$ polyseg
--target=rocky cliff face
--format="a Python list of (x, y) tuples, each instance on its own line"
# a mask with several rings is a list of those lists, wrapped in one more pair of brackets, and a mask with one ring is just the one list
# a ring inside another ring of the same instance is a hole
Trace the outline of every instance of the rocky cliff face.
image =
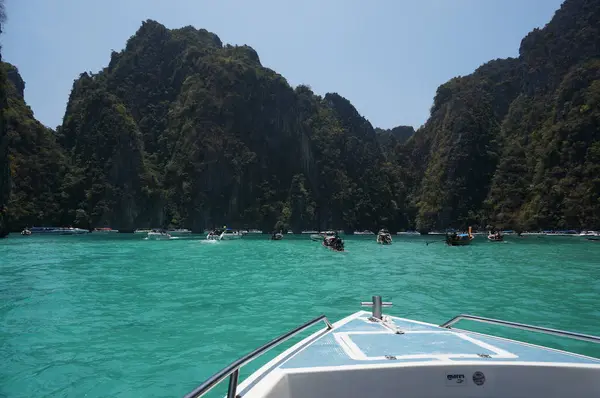
[(62, 198), (61, 186), (65, 169), (65, 158), (62, 148), (58, 145), (53, 131), (40, 124), (34, 117), (32, 111), (25, 103), (23, 99), (24, 83), (15, 67), (6, 63), (2, 63), (1, 67), (4, 74), (9, 77), (6, 87), (7, 105), (3, 113), (8, 147), (9, 170), (12, 183), (7, 205), (9, 212), (11, 229), (18, 229), (28, 225), (33, 225), (43, 220), (49, 223), (58, 223), (60, 219)]
[(523, 39), (519, 58), (493, 61), (483, 66), (471, 75), (454, 79), (438, 88), (429, 120), (407, 145), (414, 160), (415, 173), (423, 179), (416, 189), (414, 204), (418, 209), (416, 221), (419, 229), (427, 230), (458, 226), (491, 224), (509, 228), (597, 228), (600, 224), (596, 214), (600, 214), (598, 196), (596, 148), (600, 138), (597, 127), (600, 113), (595, 99), (598, 94), (597, 66), (600, 59), (600, 37), (597, 33), (600, 25), (600, 2), (593, 0), (567, 0), (546, 27), (535, 30)]
[(540, 30), (535, 30), (523, 39), (520, 50), (521, 89), (518, 97), (512, 102), (501, 133), (502, 151), (499, 166), (494, 176), (488, 201), (492, 220), (501, 225), (509, 225), (526, 229), (555, 227), (564, 228), (600, 228), (600, 182), (598, 178), (600, 138), (600, 77), (598, 70), (600, 63), (600, 2), (591, 0), (571, 0), (565, 2), (548, 25)]
[(112, 54), (109, 66), (95, 76), (82, 75), (74, 85), (62, 126), (58, 132), (73, 169), (66, 177), (78, 183), (67, 189), (69, 218), (77, 217), (91, 226), (109, 222), (113, 227), (129, 229), (134, 225), (181, 225), (197, 230), (223, 224), (271, 229), (275, 226), (298, 229), (332, 225), (348, 228), (392, 217), (384, 198), (390, 199), (391, 191), (381, 194), (370, 188), (371, 180), (378, 181), (382, 159), (373, 128), (348, 101), (335, 93), (320, 98), (306, 87), (292, 88), (282, 76), (262, 66), (256, 52), (248, 46), (224, 46), (214, 34), (188, 27), (171, 31), (155, 21), (146, 21), (121, 52)]
[(64, 198), (63, 207), (66, 211), (66, 220), (74, 219), (77, 226), (90, 228), (96, 226), (117, 226), (123, 230), (133, 230), (137, 226), (150, 226), (153, 222), (160, 223), (161, 207), (160, 180), (156, 178), (146, 158), (142, 135), (131, 114), (119, 99), (105, 90), (104, 86), (88, 75), (82, 75), (75, 85), (74, 92), (85, 91), (85, 96), (70, 103), (69, 111), (60, 130), (60, 141), (69, 156), (69, 168), (63, 186)]
[[(4, 113), (8, 106), (7, 98), (8, 80), (6, 72), (4, 68), (0, 68), (0, 238), (5, 237), (9, 231), (8, 219), (9, 215), (8, 204), (11, 189), (10, 184), (10, 173), (8, 153), (8, 140), (6, 124)], [(6, 18), (5, 11), (4, 2), (0, 0), (0, 34)], [(0, 48), (0, 64), (2, 62), (1, 46)]]
[[(4, 111), (8, 108), (7, 97), (7, 89), (8, 81), (5, 69), (0, 67), (0, 238), (5, 237), (9, 231), (8, 219), (9, 215), (8, 203), (10, 195), (10, 173), (8, 153), (8, 138), (7, 133), (6, 120), (4, 116)], [(1, 63), (1, 55), (0, 58)]]
[(399, 144), (403, 144), (410, 138), (415, 134), (415, 129), (411, 126), (398, 126), (391, 129), (386, 129), (376, 128), (375, 131), (377, 135), (378, 140), (383, 150), (396, 147)]
[(418, 203), (417, 228), (421, 230), (441, 229), (457, 224), (463, 226), (471, 224), (480, 225), (483, 215), (479, 214), (490, 187), (490, 182), (497, 165), (499, 144), (497, 140), (502, 122), (512, 100), (516, 97), (519, 86), (516, 69), (518, 61), (511, 59), (493, 61), (479, 68), (473, 75), (456, 78), (438, 88), (429, 120), (416, 134), (413, 146), (414, 156), (425, 160), (419, 171), (423, 177), (417, 196)]
[[(567, 0), (548, 25), (524, 37), (518, 58), (490, 61), (470, 75), (454, 78), (438, 88), (428, 122), (417, 131), (403, 125), (391, 130), (374, 129), (343, 96), (333, 93), (318, 97), (306, 86), (291, 87), (282, 76), (262, 65), (256, 52), (248, 46), (224, 46), (215, 34), (189, 27), (171, 30), (154, 21), (145, 21), (121, 52), (112, 52), (108, 66), (95, 75), (82, 74), (74, 84), (62, 125), (54, 132), (39, 124), (23, 100), (24, 83), (13, 66), (3, 64), (0, 98), (6, 98), (0, 128), (0, 203), (6, 206), (0, 216), (0, 233), (10, 214), (12, 230), (28, 224), (69, 224), (84, 227), (108, 226), (124, 230), (153, 226), (182, 226), (197, 231), (219, 225), (299, 230), (316, 228), (375, 229), (385, 226), (392, 230), (415, 227), (422, 230), (494, 225), (507, 228), (600, 228), (600, 34), (600, 0)], [(8, 197), (9, 171), (15, 184)]]

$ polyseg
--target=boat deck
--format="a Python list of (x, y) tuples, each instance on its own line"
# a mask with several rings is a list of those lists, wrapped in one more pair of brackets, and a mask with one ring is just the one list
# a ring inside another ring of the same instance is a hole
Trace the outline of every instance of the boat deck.
[[(386, 325), (369, 320), (370, 312), (361, 311), (336, 323), (332, 331), (315, 333), (303, 346), (298, 347), (278, 364), (281, 369), (290, 370), (311, 369), (327, 367), (365, 366), (374, 365), (399, 366), (418, 363), (445, 362), (457, 362), (533, 364), (567, 364), (571, 366), (579, 366), (600, 365), (600, 360), (566, 352), (476, 333), (444, 328), (434, 325), (396, 317), (386, 317), (394, 322)], [(394, 324), (403, 334), (394, 333)]]

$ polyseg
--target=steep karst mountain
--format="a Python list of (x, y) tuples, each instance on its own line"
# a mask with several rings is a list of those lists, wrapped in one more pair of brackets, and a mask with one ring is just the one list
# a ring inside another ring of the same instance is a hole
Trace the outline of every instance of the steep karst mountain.
[(523, 229), (554, 228), (600, 228), (600, 130), (600, 77), (598, 70), (600, 63), (600, 2), (596, 0), (567, 0), (543, 29), (536, 29), (523, 39), (518, 58), (492, 61), (479, 68), (472, 75), (455, 78), (438, 88), (429, 120), (406, 145), (404, 151), (411, 154), (413, 171), (422, 182), (414, 186), (414, 204), (418, 210), (416, 222), (419, 229), (427, 230), (458, 226), (491, 224), (500, 227)]
[(23, 99), (24, 83), (14, 66), (2, 64), (0, 99), (3, 110), (0, 141), (0, 225), (15, 230), (31, 224), (58, 224), (84, 227), (109, 226), (123, 230), (154, 226), (183, 226), (197, 231), (219, 225), (273, 229), (341, 228), (347, 230), (387, 227), (393, 230), (415, 228), (422, 230), (493, 226), (520, 229), (555, 228), (600, 228), (600, 0), (567, 0), (547, 25), (524, 38), (517, 58), (492, 60), (478, 68), (473, 74), (454, 78), (437, 89), (428, 121), (416, 131), (407, 125), (387, 130), (374, 128), (345, 98), (333, 92), (319, 97), (307, 86), (291, 87), (282, 75), (262, 66), (258, 55), (251, 47), (224, 45), (215, 34), (189, 27), (171, 30), (152, 20), (145, 21), (120, 52), (112, 52), (107, 67), (95, 74), (82, 73), (74, 83), (62, 124), (54, 132), (36, 121)]

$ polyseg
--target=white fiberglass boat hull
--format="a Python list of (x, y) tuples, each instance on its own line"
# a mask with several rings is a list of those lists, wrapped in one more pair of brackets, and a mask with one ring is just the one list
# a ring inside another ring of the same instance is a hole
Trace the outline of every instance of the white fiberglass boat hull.
[(221, 235), (220, 240), (234, 240), (241, 239), (243, 236), (243, 234), (237, 231), (233, 232), (223, 232)]
[(374, 397), (439, 398), (480, 397), (558, 398), (583, 397), (600, 397), (600, 360), (566, 352), (463, 330), (443, 328), (432, 324), (395, 317), (384, 317), (384, 322), (368, 320), (372, 314), (362, 311), (334, 323), (332, 330), (322, 329), (301, 341), (266, 364), (239, 385), (236, 393), (245, 398)]
[(150, 240), (166, 240), (171, 239), (171, 236), (170, 235), (165, 233), (149, 232), (147, 236), (147, 239)]
[(183, 229), (179, 229), (177, 230), (169, 230), (167, 231), (169, 235), (174, 236), (188, 236), (192, 234), (191, 230)]

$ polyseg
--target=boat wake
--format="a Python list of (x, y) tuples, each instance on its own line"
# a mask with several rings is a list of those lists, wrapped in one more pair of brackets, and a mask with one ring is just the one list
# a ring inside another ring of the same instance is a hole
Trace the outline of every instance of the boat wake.
[(203, 244), (217, 244), (220, 242), (217, 240), (201, 240), (200, 243)]

